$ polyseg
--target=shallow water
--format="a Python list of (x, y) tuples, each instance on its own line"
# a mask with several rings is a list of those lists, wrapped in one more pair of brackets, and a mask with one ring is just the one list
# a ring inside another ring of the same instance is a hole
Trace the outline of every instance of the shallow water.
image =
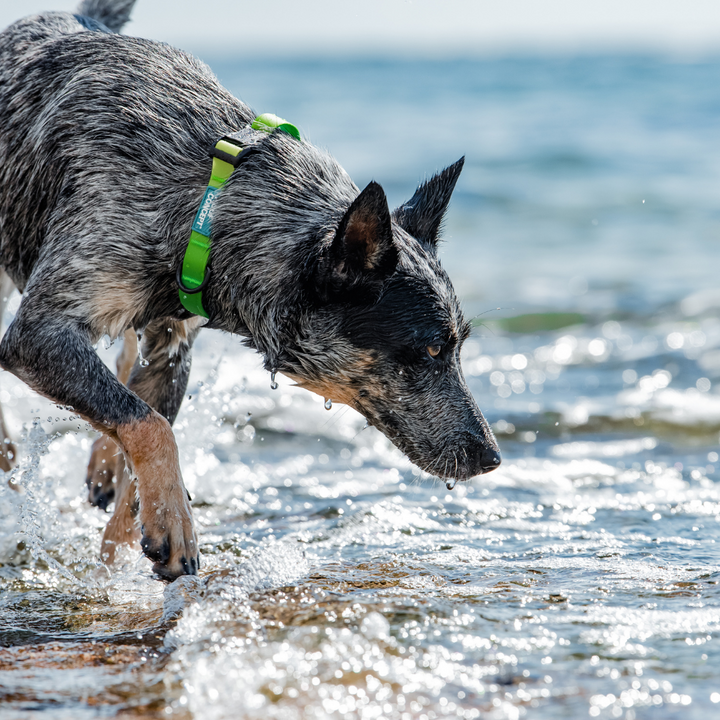
[[(716, 197), (720, 175), (718, 63), (608, 57), (415, 63), (403, 60), (211, 62), (223, 81), (259, 109), (283, 114), (338, 157), (360, 185), (377, 178), (396, 204), (412, 194), (415, 180), (466, 153), (467, 164), (448, 218), (443, 257), (476, 328), (463, 353), (469, 385), (496, 431), (504, 459), (500, 470), (453, 489), (422, 474), (354, 412), (290, 386), (280, 375), (276, 391), (254, 355), (232, 338), (206, 331), (198, 342), (190, 388), (175, 429), (200, 532), (203, 575), (166, 585), (151, 578), (150, 563), (131, 551), (112, 573), (96, 562), (105, 514), (84, 502), (84, 469), (93, 435), (80, 423), (3, 373), (0, 396), (15, 436), (22, 438), (14, 485), (0, 482), (0, 700), (3, 718), (47, 717), (316, 718), (711, 718), (720, 710), (719, 457), (720, 293), (716, 288), (720, 223)], [(118, 346), (98, 349), (111, 364)]]

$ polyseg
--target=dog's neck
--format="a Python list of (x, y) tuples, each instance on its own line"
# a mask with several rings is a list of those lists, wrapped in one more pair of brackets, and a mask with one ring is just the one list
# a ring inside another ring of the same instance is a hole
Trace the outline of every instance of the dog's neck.
[(285, 134), (275, 134), (258, 143), (256, 150), (235, 172), (222, 190), (216, 202), (213, 221), (213, 235), (210, 264), (213, 277), (202, 297), (210, 316), (210, 326), (243, 336), (264, 355), (268, 369), (283, 369), (290, 349), (295, 343), (287, 318), (296, 316), (303, 304), (303, 278), (332, 238), (344, 211), (359, 192), (343, 169), (329, 156), (305, 142), (300, 143)]

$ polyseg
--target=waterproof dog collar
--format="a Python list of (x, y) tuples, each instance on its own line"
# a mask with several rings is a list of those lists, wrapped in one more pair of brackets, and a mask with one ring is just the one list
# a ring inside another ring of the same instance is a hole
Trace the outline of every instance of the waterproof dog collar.
[[(211, 178), (193, 223), (190, 237), (183, 261), (176, 272), (176, 281), (179, 288), (179, 297), (182, 304), (192, 314), (209, 317), (202, 303), (202, 292), (207, 285), (210, 277), (209, 261), (211, 241), (212, 219), (215, 201), (220, 190), (230, 177), (235, 169), (254, 148), (251, 146), (244, 148), (233, 138), (223, 137), (215, 145), (210, 154), (212, 158)], [(256, 117), (251, 126), (255, 130), (270, 132), (276, 129), (281, 129), (300, 141), (300, 135), (298, 129), (283, 119), (268, 113)]]

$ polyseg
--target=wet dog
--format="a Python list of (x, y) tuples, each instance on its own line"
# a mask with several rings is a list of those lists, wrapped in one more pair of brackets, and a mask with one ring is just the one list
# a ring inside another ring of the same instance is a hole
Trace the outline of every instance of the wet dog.
[[(331, 156), (279, 129), (269, 133), (251, 129), (255, 114), (220, 85), (207, 67), (191, 56), (163, 44), (117, 34), (129, 16), (133, 0), (83, 0), (77, 14), (47, 13), (20, 20), (0, 34), (0, 260), (6, 297), (9, 280), (23, 293), (19, 309), (0, 345), (0, 364), (44, 396), (75, 410), (105, 435), (95, 446), (89, 470), (95, 503), (108, 503), (111, 491), (99, 468), (120, 448), (131, 475), (115, 487), (115, 510), (104, 535), (103, 554), (110, 561), (117, 543), (138, 541), (159, 575), (166, 578), (198, 572), (199, 556), (191, 509), (181, 475), (172, 428), (188, 381), (192, 343), (202, 325), (235, 333), (263, 356), (266, 369), (283, 373), (307, 389), (360, 411), (419, 467), (452, 482), (496, 469), (500, 459), (495, 439), (463, 380), (459, 351), (470, 330), (436, 253), (440, 226), (462, 166), (461, 160), (423, 184), (409, 201), (391, 213), (383, 189), (373, 181), (361, 193)], [(215, 199), (207, 285), (201, 292), (207, 318), (192, 313), (180, 302), (177, 281), (195, 216), (210, 178), (209, 152), (224, 135), (253, 150), (235, 170)], [(130, 341), (119, 361), (117, 378), (99, 359), (92, 346), (105, 334), (113, 338), (125, 333)], [(142, 363), (131, 347), (136, 331), (142, 332)]]

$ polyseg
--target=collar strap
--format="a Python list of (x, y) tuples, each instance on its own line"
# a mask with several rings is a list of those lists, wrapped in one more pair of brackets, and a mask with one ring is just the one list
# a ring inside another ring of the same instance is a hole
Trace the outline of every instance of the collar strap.
[[(182, 264), (178, 267), (176, 278), (181, 303), (191, 314), (209, 317), (202, 303), (202, 292), (206, 287), (210, 277), (209, 261), (211, 240), (211, 225), (215, 202), (219, 191), (242, 161), (254, 150), (254, 146), (244, 147), (237, 141), (229, 137), (222, 137), (211, 150), (212, 164), (211, 177), (198, 211), (193, 222), (191, 234)], [(252, 129), (268, 132), (278, 129), (287, 132), (299, 141), (301, 136), (295, 126), (272, 114), (264, 114), (257, 117), (251, 125)]]

